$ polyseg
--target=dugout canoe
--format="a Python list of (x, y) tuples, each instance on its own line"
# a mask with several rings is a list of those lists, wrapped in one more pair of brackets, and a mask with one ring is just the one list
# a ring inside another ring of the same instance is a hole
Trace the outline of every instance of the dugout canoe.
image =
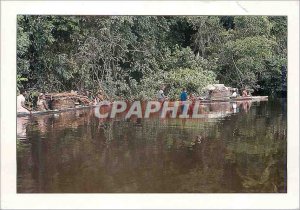
[(204, 103), (208, 103), (225, 102), (231, 102), (248, 101), (266, 101), (268, 100), (268, 96), (247, 96), (249, 97), (244, 97), (230, 98), (216, 99), (204, 100), (200, 100), (200, 102)]
[(57, 114), (65, 112), (77, 110), (91, 108), (96, 106), (93, 105), (91, 106), (80, 106), (73, 108), (69, 108), (58, 110), (54, 110), (38, 111), (32, 111), (31, 113), (19, 112), (17, 113), (17, 117), (28, 116), (40, 115), (44, 115)]
[[(252, 96), (248, 97), (241, 97), (225, 99), (220, 99), (204, 100), (200, 100), (200, 103), (208, 104), (211, 103), (231, 102), (248, 101), (266, 101), (268, 100), (268, 96)], [(38, 115), (36, 116), (41, 115), (58, 114), (64, 112), (72, 111), (77, 110), (90, 108), (97, 107), (94, 105), (90, 106), (79, 106), (74, 108), (70, 108), (59, 110), (55, 110), (37, 111), (32, 111), (31, 113), (27, 113), (21, 112), (17, 113), (17, 117), (27, 116)], [(174, 103), (175, 102), (169, 102), (168, 106), (172, 107)], [(179, 102), (179, 105), (181, 105), (181, 102)]]

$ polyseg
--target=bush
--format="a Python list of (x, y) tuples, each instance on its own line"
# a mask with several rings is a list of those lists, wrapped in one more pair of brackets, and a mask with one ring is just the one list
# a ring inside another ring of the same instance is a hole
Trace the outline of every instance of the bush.
[(189, 94), (190, 93), (194, 93), (197, 95), (203, 93), (202, 89), (209, 84), (211, 84), (216, 83), (215, 76), (214, 72), (206, 70), (200, 69), (202, 68), (194, 69), (190, 69), (186, 68), (184, 69), (177, 69), (169, 72), (166, 76), (165, 80), (168, 85), (168, 95), (170, 99), (174, 99), (174, 100), (178, 99), (180, 93), (182, 89), (182, 88), (186, 88)]

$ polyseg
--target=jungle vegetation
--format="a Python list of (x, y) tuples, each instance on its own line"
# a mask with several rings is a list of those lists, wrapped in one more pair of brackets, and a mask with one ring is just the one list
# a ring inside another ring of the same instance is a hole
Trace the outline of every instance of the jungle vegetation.
[(57, 92), (75, 90), (89, 90), (94, 93), (100, 89), (104, 90), (110, 97), (131, 99), (136, 98), (153, 98), (161, 84), (167, 85), (167, 94), (172, 98), (176, 97), (182, 87), (186, 87), (188, 91), (200, 94), (203, 87), (212, 83), (222, 83), (228, 86), (240, 88), (253, 88), (257, 94), (277, 95), (286, 92), (287, 84), (287, 18), (283, 16), (73, 16), (17, 15), (17, 88), (23, 87), (31, 92)]

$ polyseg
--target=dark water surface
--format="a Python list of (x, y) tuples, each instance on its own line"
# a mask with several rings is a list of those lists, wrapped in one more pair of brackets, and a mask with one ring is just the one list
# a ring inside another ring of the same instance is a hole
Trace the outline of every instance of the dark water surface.
[(286, 101), (281, 99), (259, 102), (241, 102), (235, 105), (231, 103), (224, 103), (205, 105), (202, 110), (205, 118), (199, 119), (161, 119), (154, 116), (149, 119), (138, 120), (133, 118), (129, 120), (120, 119), (103, 121), (95, 117), (92, 109), (74, 111), (57, 115), (22, 117), (17, 118), (18, 129), (17, 134), (17, 193), (105, 193), (113, 192), (126, 193), (165, 193), (180, 192), (184, 193), (195, 192), (211, 193), (216, 192), (287, 192), (287, 130)]

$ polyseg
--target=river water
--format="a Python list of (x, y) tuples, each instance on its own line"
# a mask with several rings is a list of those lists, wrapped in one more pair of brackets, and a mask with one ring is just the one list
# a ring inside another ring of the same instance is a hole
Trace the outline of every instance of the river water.
[(204, 118), (198, 119), (161, 119), (156, 116), (146, 119), (131, 118), (126, 120), (121, 117), (111, 120), (101, 120), (95, 117), (93, 108), (74, 111), (53, 115), (22, 117), (17, 117), (17, 193), (24, 193), (181, 193), (229, 193), (258, 192), (262, 193), (287, 192), (287, 120), (286, 99), (268, 100), (270, 101), (230, 103), (205, 104), (202, 111)]

